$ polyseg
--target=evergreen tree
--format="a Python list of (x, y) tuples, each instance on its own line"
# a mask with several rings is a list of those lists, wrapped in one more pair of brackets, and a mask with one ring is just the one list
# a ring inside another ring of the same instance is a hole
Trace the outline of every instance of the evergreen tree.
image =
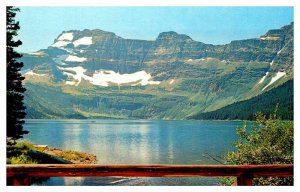
[(19, 22), (15, 21), (16, 12), (20, 11), (19, 8), (8, 6), (6, 9), (6, 25), (7, 43), (6, 41), (7, 57), (6, 69), (7, 73), (7, 105), (7, 138), (11, 138), (14, 140), (22, 138), (23, 134), (27, 134), (29, 132), (23, 130), (23, 126), (24, 120), (26, 114), (25, 111), (25, 107), (23, 101), (24, 96), (23, 95), (26, 89), (22, 85), (22, 81), (25, 78), (21, 75), (20, 71), (23, 66), (23, 63), (17, 60), (23, 56), (17, 52), (13, 49), (23, 44), (20, 40), (15, 40), (14, 37), (17, 36), (17, 31), (20, 29)]

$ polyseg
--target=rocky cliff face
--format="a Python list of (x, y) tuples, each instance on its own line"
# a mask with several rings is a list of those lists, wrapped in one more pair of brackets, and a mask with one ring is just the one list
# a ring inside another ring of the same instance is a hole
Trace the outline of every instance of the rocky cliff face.
[[(216, 46), (195, 41), (188, 36), (171, 31), (160, 33), (155, 41), (134, 40), (121, 38), (113, 33), (103, 31), (98, 29), (94, 30), (73, 31), (65, 31), (56, 38), (53, 44), (46, 49), (40, 51), (45, 54), (38, 62), (42, 59), (48, 59), (58, 63), (63, 62), (72, 65), (82, 63), (90, 70), (107, 69), (127, 73), (149, 68), (154, 64), (165, 63), (170, 63), (176, 61), (185, 61), (191, 58), (195, 60), (210, 57), (222, 60), (235, 61), (250, 61), (271, 62), (279, 51), (283, 49), (280, 56), (281, 60), (289, 60), (290, 54), (292, 54), (293, 36), (293, 23), (280, 29), (271, 30), (261, 37), (245, 40), (232, 41), (230, 44)], [(74, 55), (79, 58), (86, 58), (82, 60), (67, 60), (63, 61), (60, 57), (65, 59), (69, 55)], [(64, 38), (65, 34), (70, 34), (70, 40)], [(32, 68), (29, 63), (27, 68)], [(29, 55), (25, 55), (25, 61)], [(29, 62), (34, 64), (34, 61)]]
[[(195, 112), (213, 110), (239, 100), (252, 97), (272, 88), (293, 77), (293, 23), (280, 29), (270, 30), (264, 35), (251, 39), (234, 41), (225, 45), (213, 45), (195, 41), (187, 35), (177, 33), (172, 31), (160, 33), (154, 41), (124, 39), (111, 32), (99, 30), (74, 30), (62, 32), (48, 48), (34, 53), (24, 54), (22, 60), (25, 64), (23, 70), (28, 88), (39, 92), (43, 88), (47, 89), (59, 86), (63, 95), (72, 98), (75, 93), (81, 95), (83, 90), (82, 86), (89, 87), (88, 96), (102, 93), (99, 89), (111, 95), (100, 100), (94, 104), (109, 112), (108, 117), (115, 113), (125, 117), (160, 118), (182, 118)], [(77, 105), (75, 101), (69, 102), (70, 113), (85, 115), (97, 114), (102, 113), (100, 109), (89, 105), (80, 98)], [(163, 109), (143, 100), (139, 100), (140, 96), (145, 94), (152, 98), (152, 102), (164, 104), (165, 100), (170, 109)], [(27, 101), (29, 109), (36, 111), (31, 95), (27, 94)], [(114, 97), (122, 103), (116, 108), (109, 97)], [(39, 106), (49, 109), (49, 105), (41, 102)], [(115, 88), (120, 91), (124, 90), (125, 97), (120, 92), (112, 93)], [(128, 99), (132, 104), (128, 109)], [(42, 113), (41, 109), (33, 114)], [(181, 112), (175, 111), (183, 107)], [(60, 116), (58, 112), (52, 116)], [(133, 101), (127, 97), (134, 97)], [(142, 113), (149, 113), (143, 117)], [(62, 102), (58, 107), (63, 107)], [(162, 95), (168, 95), (165, 99)]]

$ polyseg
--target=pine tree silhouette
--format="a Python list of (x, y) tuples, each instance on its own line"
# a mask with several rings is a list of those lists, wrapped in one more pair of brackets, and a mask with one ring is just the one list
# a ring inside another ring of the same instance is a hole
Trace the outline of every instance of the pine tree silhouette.
[(6, 44), (7, 54), (7, 61), (6, 65), (7, 77), (7, 132), (7, 138), (13, 139), (14, 141), (18, 139), (23, 137), (23, 134), (27, 134), (29, 132), (23, 130), (23, 126), (25, 115), (26, 115), (25, 110), (26, 109), (23, 102), (24, 97), (23, 94), (26, 89), (22, 85), (22, 81), (25, 78), (21, 75), (20, 71), (23, 66), (23, 63), (17, 60), (23, 56), (17, 52), (13, 49), (23, 44), (20, 40), (14, 40), (14, 37), (17, 36), (17, 31), (20, 29), (19, 22), (15, 21), (16, 12), (20, 11), (21, 9), (9, 6), (6, 9), (6, 28), (7, 40)]

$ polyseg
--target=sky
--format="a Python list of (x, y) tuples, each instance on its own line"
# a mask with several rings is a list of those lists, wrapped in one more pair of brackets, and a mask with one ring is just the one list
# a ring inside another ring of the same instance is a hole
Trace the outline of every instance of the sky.
[(229, 43), (233, 40), (238, 40), (258, 37), (264, 34), (270, 29), (275, 29), (291, 23), (294, 19), (293, 14), (293, 7), (20, 7), (22, 11), (17, 14), (17, 20), (20, 21), (21, 28), (18, 37), (24, 44), (17, 49), (21, 52), (32, 52), (46, 48), (52, 44), (55, 38), (63, 31), (71, 30), (98, 29), (113, 32), (124, 38), (132, 39), (155, 40), (159, 33), (169, 31), (173, 31), (190, 36), (194, 40), (212, 44), (224, 44)]

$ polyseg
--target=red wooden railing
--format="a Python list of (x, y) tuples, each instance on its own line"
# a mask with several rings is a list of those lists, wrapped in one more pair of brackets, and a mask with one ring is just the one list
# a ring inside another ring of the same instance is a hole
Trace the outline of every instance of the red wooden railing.
[(31, 185), (31, 178), (34, 177), (99, 177), (114, 176), (137, 177), (200, 177), (198, 176), (207, 177), (237, 177), (236, 184), (239, 185), (252, 185), (253, 177), (284, 177), (293, 176), (293, 170), (294, 168), (292, 164), (264, 165), (238, 165), (234, 166), (228, 165), (157, 165), (111, 165), (89, 164), (34, 164), (28, 165), (7, 165), (7, 177), (13, 177), (13, 185)]

